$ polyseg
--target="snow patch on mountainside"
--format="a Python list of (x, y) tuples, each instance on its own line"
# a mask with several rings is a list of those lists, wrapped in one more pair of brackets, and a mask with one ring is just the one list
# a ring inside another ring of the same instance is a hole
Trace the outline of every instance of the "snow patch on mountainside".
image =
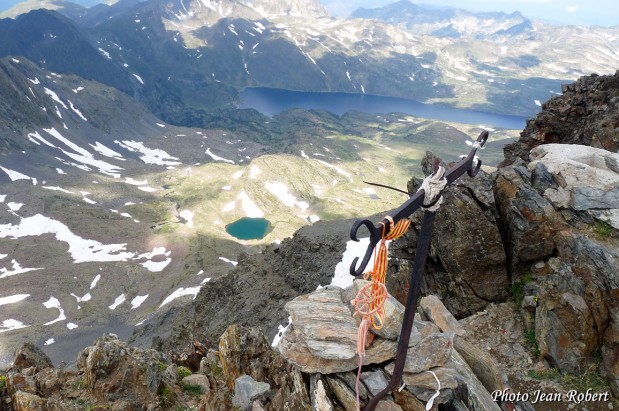
[(11, 267), (4, 267), (0, 268), (0, 279), (12, 276), (29, 272), (34, 271), (41, 270), (44, 268), (24, 268), (13, 258), (11, 262)]
[(8, 304), (11, 304), (16, 303), (22, 301), (30, 296), (30, 294), (17, 294), (12, 296), (4, 297), (0, 297), (0, 306)]
[(9, 320), (4, 320), (0, 325), (0, 333), (25, 328), (30, 326), (26, 325), (25, 325), (21, 322), (17, 320), (13, 319), (7, 319)]
[(206, 148), (208, 149), (204, 152), (208, 155), (215, 161), (225, 162), (230, 164), (234, 164), (236, 163), (232, 160), (227, 159), (219, 156), (211, 152), (210, 148)]
[(37, 185), (37, 180), (19, 172), (0, 166), (0, 169), (6, 173), (11, 180), (11, 181), (15, 181), (23, 179), (28, 180), (32, 180), (33, 185)]
[(120, 141), (116, 140), (115, 143), (128, 150), (134, 152), (138, 152), (141, 154), (140, 158), (144, 163), (165, 166), (173, 166), (182, 164), (179, 160), (177, 157), (172, 156), (163, 150), (159, 149), (153, 149), (146, 147), (145, 143), (131, 140), (126, 140)]
[(297, 207), (303, 211), (307, 210), (309, 208), (309, 204), (306, 202), (297, 200), (295, 196), (291, 194), (287, 185), (283, 183), (279, 182), (266, 182), (265, 187), (268, 191), (277, 197), (282, 203), (288, 207)]
[(111, 310), (115, 310), (118, 306), (125, 302), (126, 299), (125, 294), (120, 294), (115, 300), (108, 308)]
[(253, 201), (244, 190), (237, 197), (237, 199), (241, 201), (241, 206), (245, 213), (247, 217), (254, 218), (260, 218), (264, 217), (264, 213)]
[[(171, 261), (170, 252), (163, 247), (155, 247), (152, 252), (140, 254), (126, 250), (126, 244), (103, 244), (95, 240), (85, 239), (75, 234), (65, 225), (58, 221), (39, 214), (21, 219), (18, 225), (6, 224), (0, 225), (0, 238), (7, 238), (14, 239), (31, 236), (40, 236), (46, 234), (54, 234), (56, 239), (69, 245), (68, 251), (75, 263), (92, 262), (104, 262), (137, 261), (144, 267), (153, 272), (161, 272)], [(41, 269), (22, 269), (16, 262), (11, 270), (5, 269), (4, 276), (14, 275), (18, 273)], [(152, 261), (159, 256), (165, 257), (164, 261)]]
[(51, 309), (58, 309), (59, 313), (59, 315), (57, 318), (46, 323), (43, 325), (50, 325), (55, 323), (58, 322), (66, 320), (66, 316), (64, 310), (61, 305), (58, 299), (54, 297), (50, 297), (50, 299), (44, 303), (43, 304), (46, 308)]
[(195, 299), (201, 288), (201, 286), (195, 286), (197, 287), (179, 288), (163, 300), (159, 307), (160, 308), (178, 298), (189, 295), (193, 296), (193, 299)]

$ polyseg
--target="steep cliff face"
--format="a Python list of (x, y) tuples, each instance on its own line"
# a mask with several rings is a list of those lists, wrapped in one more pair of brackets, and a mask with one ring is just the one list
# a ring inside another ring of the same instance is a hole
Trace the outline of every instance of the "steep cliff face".
[(543, 358), (561, 371), (580, 374), (595, 369), (607, 378), (615, 395), (619, 395), (619, 333), (617, 317), (619, 302), (619, 245), (618, 240), (619, 216), (619, 71), (613, 76), (589, 76), (565, 87), (563, 96), (554, 98), (543, 105), (543, 111), (528, 123), (519, 141), (504, 148), (508, 166), (499, 169), (493, 186), (505, 248), (513, 283), (523, 285), (524, 297), (529, 299), (528, 316)]
[(562, 86), (563, 95), (555, 97), (543, 104), (541, 112), (533, 119), (529, 120), (518, 141), (504, 148), (505, 156), (504, 165), (512, 164), (518, 158), (529, 160), (529, 150), (541, 144), (555, 143), (568, 144), (578, 144), (601, 148), (614, 152), (619, 151), (619, 70), (613, 75), (604, 76), (594, 75), (583, 77), (574, 83)]
[(617, 361), (619, 350), (619, 343), (616, 317), (619, 292), (617, 222), (619, 201), (615, 198), (619, 192), (619, 173), (611, 167), (619, 159), (619, 155), (603, 150), (581, 145), (544, 144), (528, 153), (532, 161), (527, 164), (518, 159), (517, 164), (499, 169), (493, 188), (498, 207), (500, 225), (513, 283), (523, 288), (523, 296), (528, 302), (532, 322), (530, 330), (535, 336), (542, 358), (562, 372), (581, 374), (593, 370), (598, 370), (608, 378), (614, 391), (619, 392)]

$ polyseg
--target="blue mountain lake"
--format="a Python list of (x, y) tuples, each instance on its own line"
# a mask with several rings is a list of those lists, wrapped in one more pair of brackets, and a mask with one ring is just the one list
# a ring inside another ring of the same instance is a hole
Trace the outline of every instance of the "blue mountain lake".
[(417, 101), (402, 98), (372, 95), (334, 92), (304, 92), (262, 87), (245, 88), (240, 94), (242, 102), (238, 108), (252, 108), (268, 116), (273, 116), (291, 108), (312, 109), (322, 109), (338, 115), (354, 110), (369, 113), (387, 113), (396, 112), (431, 119), (520, 130), (524, 128), (526, 123), (526, 117), (488, 113), (479, 111), (426, 104)]
[(269, 221), (263, 218), (255, 218), (243, 217), (236, 221), (225, 226), (225, 228), (227, 233), (239, 239), (243, 240), (262, 239), (270, 232), (272, 228)]

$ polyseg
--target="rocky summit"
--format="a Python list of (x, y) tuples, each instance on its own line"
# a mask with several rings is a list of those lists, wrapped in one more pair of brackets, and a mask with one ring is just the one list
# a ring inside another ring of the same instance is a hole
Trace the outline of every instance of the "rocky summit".
[[(194, 353), (200, 360), (192, 369), (188, 361), (175, 360), (184, 364), (179, 366), (173, 363), (173, 358), (154, 350), (132, 348), (112, 334), (105, 335), (78, 355), (75, 369), (55, 368), (41, 350), (31, 345), (26, 345), (17, 352), (13, 367), (2, 381), (3, 409), (22, 410), (112, 409), (117, 410), (193, 409), (208, 410), (315, 410), (356, 409), (354, 371), (358, 362), (352, 339), (356, 332), (356, 323), (342, 299), (344, 292), (338, 287), (321, 289), (291, 301), (287, 307), (296, 320), (296, 328), (286, 333), (277, 351), (271, 347), (260, 329), (231, 325), (221, 336), (216, 347), (207, 349), (198, 343), (194, 343)], [(456, 321), (437, 298), (427, 298), (420, 304), (435, 313), (436, 323), (419, 319), (415, 325), (407, 356), (404, 378), (406, 389), (395, 392), (379, 403), (378, 409), (397, 410), (422, 408), (437, 393), (441, 393), (434, 402), (463, 406), (476, 404), (484, 410), (500, 410), (467, 361), (468, 350), (458, 352), (457, 345), (467, 346), (467, 342), (455, 343), (457, 335), (445, 325)], [(365, 363), (369, 365), (361, 375), (360, 396), (362, 405), (386, 386), (392, 372), (396, 340), (376, 337)], [(330, 316), (333, 331), (342, 327), (351, 329), (350, 334), (324, 331), (316, 320), (317, 316)], [(404, 307), (393, 299), (389, 317), (401, 318)], [(493, 360), (486, 354), (483, 359), (493, 365)], [(334, 312), (329, 306), (342, 308)], [(467, 399), (458, 398), (457, 391)]]
[(556, 143), (586, 145), (614, 152), (619, 151), (619, 70), (613, 75), (602, 76), (596, 75), (582, 77), (574, 83), (562, 86), (562, 95), (554, 97), (544, 103), (542, 111), (533, 119), (529, 120), (518, 141), (505, 148), (505, 164), (511, 164), (518, 158), (528, 160), (528, 156), (531, 149), (541, 144)]

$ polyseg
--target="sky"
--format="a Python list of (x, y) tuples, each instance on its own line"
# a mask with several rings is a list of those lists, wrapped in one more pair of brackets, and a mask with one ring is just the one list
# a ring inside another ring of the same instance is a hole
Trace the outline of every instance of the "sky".
[[(510, 13), (514, 11), (521, 11), (526, 17), (541, 19), (556, 24), (619, 26), (619, 6), (616, 0), (470, 0), (412, 0), (413, 3), (460, 8), (475, 11), (502, 11)], [(377, 7), (395, 2), (397, 0), (320, 0), (333, 14), (343, 18), (359, 7)], [(0, 0), (0, 11), (10, 8), (23, 0)], [(102, 0), (73, 0), (74, 2), (88, 5)]]
[[(0, 0), (0, 12), (11, 8), (17, 4), (26, 1), (24, 0)], [(94, 4), (101, 3), (105, 2), (105, 0), (67, 0), (69, 1), (86, 6), (90, 6)]]
[[(416, 4), (424, 4), (438, 6), (444, 6), (464, 9), (472, 11), (501, 11), (509, 13), (519, 11), (528, 18), (542, 19), (555, 24), (619, 26), (619, 3), (615, 0), (473, 0), (410, 0)], [(372, 8), (377, 7), (395, 2), (395, 0), (320, 0), (334, 15), (345, 16), (358, 7)]]

